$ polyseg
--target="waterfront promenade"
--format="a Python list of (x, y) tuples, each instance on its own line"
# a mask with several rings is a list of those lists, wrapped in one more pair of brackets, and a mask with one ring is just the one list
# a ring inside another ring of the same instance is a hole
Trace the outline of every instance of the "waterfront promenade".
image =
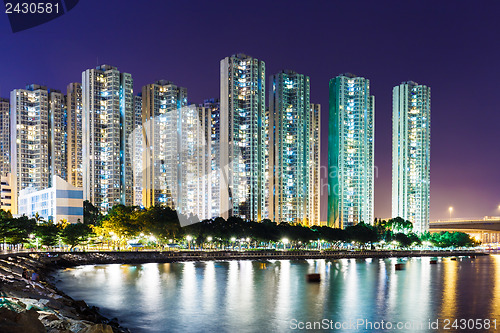
[(0, 258), (4, 259), (13, 256), (27, 256), (55, 266), (64, 267), (83, 265), (120, 263), (125, 264), (155, 263), (189, 261), (224, 260), (278, 260), (301, 259), (331, 259), (354, 258), (393, 258), (416, 257), (448, 257), (478, 255), (485, 255), (483, 251), (471, 250), (442, 250), (438, 251), (424, 250), (400, 250), (386, 251), (366, 250), (362, 251), (302, 250), (275, 251), (270, 250), (245, 251), (118, 251), (62, 252), (23, 252), (7, 254), (1, 254)]

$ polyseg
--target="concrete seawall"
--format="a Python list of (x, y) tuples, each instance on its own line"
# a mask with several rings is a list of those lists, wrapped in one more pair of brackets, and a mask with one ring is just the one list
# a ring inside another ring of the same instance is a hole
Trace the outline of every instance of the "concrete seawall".
[[(412, 257), (440, 257), (473, 256), (487, 255), (484, 252), (464, 250), (456, 251), (269, 251), (264, 251), (148, 251), (126, 252), (117, 251), (109, 252), (60, 252), (38, 253), (39, 260), (53, 267), (68, 267), (81, 265), (104, 264), (111, 264), (118, 263), (123, 264), (158, 263), (188, 261), (223, 260), (277, 260), (300, 259), (331, 259), (354, 258), (389, 258)], [(34, 254), (27, 254), (33, 257)]]

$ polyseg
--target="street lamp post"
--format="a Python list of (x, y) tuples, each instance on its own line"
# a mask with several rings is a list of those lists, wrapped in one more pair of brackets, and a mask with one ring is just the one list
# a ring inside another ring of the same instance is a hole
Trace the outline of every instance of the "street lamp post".
[(453, 207), (450, 206), (449, 209), (450, 219), (450, 221), (452, 217)]
[(192, 238), (189, 234), (188, 236), (187, 234), (186, 239), (188, 242), (188, 250), (190, 250), (190, 242), (192, 239)]

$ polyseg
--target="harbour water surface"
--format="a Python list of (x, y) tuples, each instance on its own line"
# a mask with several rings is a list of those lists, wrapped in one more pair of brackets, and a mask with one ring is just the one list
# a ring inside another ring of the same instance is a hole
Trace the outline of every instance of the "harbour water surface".
[[(314, 331), (366, 332), (400, 331), (409, 332), (487, 332), (500, 331), (500, 255), (493, 255), (475, 258), (460, 258), (456, 261), (446, 258), (439, 259), (437, 265), (430, 264), (430, 258), (412, 258), (407, 260), (405, 270), (395, 271), (396, 259), (369, 259), (246, 261), (214, 261), (159, 264), (84, 266), (64, 270), (57, 274), (59, 288), (75, 299), (84, 299), (88, 304), (98, 306), (105, 316), (119, 318), (121, 324), (134, 332), (291, 332), (310, 327)], [(321, 283), (308, 283), (305, 275), (309, 273), (321, 273)]]

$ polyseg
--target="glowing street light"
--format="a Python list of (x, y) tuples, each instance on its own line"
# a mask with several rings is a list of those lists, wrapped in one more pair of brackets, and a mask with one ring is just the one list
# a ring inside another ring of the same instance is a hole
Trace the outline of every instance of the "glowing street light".
[(207, 239), (208, 242), (211, 242), (212, 241), (212, 237), (210, 236), (208, 236)]
[(284, 238), (283, 237), (282, 242), (284, 246), (284, 250), (286, 250), (286, 246), (289, 242), (290, 241), (286, 238)]
[(188, 242), (188, 249), (190, 249), (190, 243), (193, 238), (191, 237), (193, 236), (188, 235), (187, 234), (186, 239)]
[(452, 217), (453, 207), (450, 206), (449, 209), (450, 219), (450, 221)]

